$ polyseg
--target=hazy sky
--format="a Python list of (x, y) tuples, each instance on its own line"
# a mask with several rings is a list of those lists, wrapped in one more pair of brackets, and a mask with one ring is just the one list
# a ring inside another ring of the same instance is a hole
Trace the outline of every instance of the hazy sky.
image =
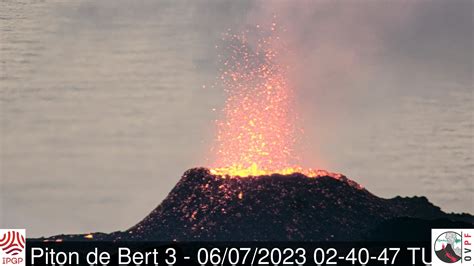
[(0, 221), (2, 227), (27, 228), (30, 236), (85, 232), (123, 230), (133, 225), (161, 202), (187, 168), (205, 165), (214, 134), (214, 120), (218, 118), (225, 99), (222, 87), (212, 85), (219, 74), (218, 58), (221, 34), (229, 29), (239, 31), (270, 23), (275, 15), (277, 24), (285, 29), (283, 40), (287, 46), (284, 63), (290, 66), (289, 79), (295, 92), (297, 108), (306, 133), (300, 148), (304, 165), (344, 173), (377, 195), (385, 197), (423, 195), (447, 211), (474, 212), (472, 196), (473, 164), (473, 30), (472, 1), (445, 0), (421, 1), (179, 1), (8, 1), (1, 2), (0, 15), (1, 88)]

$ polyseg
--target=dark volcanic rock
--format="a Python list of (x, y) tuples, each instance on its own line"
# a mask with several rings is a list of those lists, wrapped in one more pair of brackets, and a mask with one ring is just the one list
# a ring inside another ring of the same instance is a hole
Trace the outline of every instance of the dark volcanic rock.
[[(189, 169), (163, 202), (139, 223), (126, 231), (109, 234), (94, 235), (94, 239), (107, 240), (202, 241), (226, 240), (235, 241), (287, 241), (346, 241), (369, 240), (408, 240), (429, 241), (431, 228), (439, 228), (474, 227), (474, 217), (470, 215), (446, 214), (423, 197), (383, 199), (372, 194), (344, 176), (336, 178), (327, 176), (315, 178), (310, 178), (300, 174), (235, 178), (214, 176), (205, 168)], [(58, 236), (49, 239), (53, 240), (59, 238), (66, 240), (84, 239), (84, 235)]]
[(263, 241), (280, 240), (324, 241), (331, 240), (368, 240), (375, 230), (384, 231), (379, 227), (390, 220), (405, 217), (412, 218), (414, 223), (444, 218), (444, 225), (450, 225), (450, 221), (464, 221), (465, 225), (473, 226), (474, 218), (468, 215), (463, 216), (446, 214), (423, 197), (384, 199), (375, 196), (354, 182), (344, 177), (337, 179), (330, 177), (309, 178), (301, 174), (264, 176), (241, 178), (224, 178), (212, 175), (206, 168), (195, 168), (187, 171), (165, 200), (143, 220), (127, 231), (125, 238), (137, 239), (186, 241), (193, 240), (231, 240), (235, 241), (258, 240)]

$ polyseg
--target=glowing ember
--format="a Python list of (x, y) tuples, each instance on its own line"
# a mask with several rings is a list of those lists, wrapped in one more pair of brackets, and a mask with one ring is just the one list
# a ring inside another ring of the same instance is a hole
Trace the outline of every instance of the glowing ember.
[(238, 34), (225, 33), (223, 40), (226, 44), (221, 61), (223, 67), (220, 78), (228, 95), (224, 109), (224, 118), (217, 123), (218, 136), (214, 151), (217, 156), (215, 166), (210, 172), (216, 175), (243, 176), (253, 176), (273, 174), (288, 174), (299, 172), (312, 177), (322, 175), (320, 170), (304, 169), (295, 165), (299, 159), (294, 155), (294, 148), (298, 133), (295, 126), (296, 116), (292, 108), (292, 98), (293, 92), (287, 81), (286, 74), (287, 66), (279, 64), (278, 59), (281, 42), (276, 30), (276, 24), (272, 23), (267, 31), (258, 25), (254, 46), (248, 31)]

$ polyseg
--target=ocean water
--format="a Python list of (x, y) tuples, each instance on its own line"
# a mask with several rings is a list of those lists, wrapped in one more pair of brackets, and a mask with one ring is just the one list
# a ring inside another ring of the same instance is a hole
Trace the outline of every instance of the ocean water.
[[(213, 84), (217, 72), (215, 47), (221, 32), (238, 23), (247, 15), (248, 3), (214, 3), (213, 8), (185, 1), (155, 3), (144, 1), (6, 1), (2, 2), (0, 12), (0, 57), (1, 61), (0, 92), (1, 116), (0, 177), (0, 227), (27, 228), (29, 236), (96, 231), (110, 232), (131, 227), (158, 205), (188, 168), (205, 164), (214, 130), (213, 124), (225, 100), (222, 88), (202, 85)], [(473, 198), (473, 83), (433, 82), (419, 82), (415, 87), (422, 92), (412, 93), (377, 94), (368, 89), (362, 95), (385, 99), (378, 105), (355, 101), (338, 110), (337, 118), (326, 121), (323, 116), (302, 114), (306, 121), (310, 152), (318, 153), (316, 165), (346, 174), (377, 195), (384, 197), (423, 195), (446, 211), (474, 213)], [(329, 116), (335, 109), (327, 108), (305, 110)], [(305, 163), (312, 166), (312, 158), (309, 154)], [(312, 105), (307, 102), (300, 106)]]

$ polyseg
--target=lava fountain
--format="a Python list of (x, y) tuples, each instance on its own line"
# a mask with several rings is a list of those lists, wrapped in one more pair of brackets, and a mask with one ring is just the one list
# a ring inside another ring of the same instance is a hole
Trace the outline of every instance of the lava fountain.
[(297, 140), (302, 131), (297, 128), (296, 123), (297, 116), (293, 108), (293, 91), (287, 79), (288, 66), (280, 63), (279, 57), (282, 47), (279, 34), (276, 28), (276, 23), (272, 23), (269, 29), (264, 29), (257, 24), (255, 30), (257, 37), (249, 38), (250, 30), (237, 34), (233, 34), (229, 31), (223, 35), (224, 50), (223, 55), (219, 56), (222, 63), (221, 74), (219, 78), (225, 90), (227, 97), (223, 111), (223, 117), (217, 121), (217, 139), (212, 151), (217, 156), (211, 174), (226, 176), (254, 176), (274, 174), (291, 174), (297, 172), (313, 177), (327, 175), (336, 175), (323, 170), (305, 169), (298, 165), (298, 158), (295, 154), (294, 148)]

